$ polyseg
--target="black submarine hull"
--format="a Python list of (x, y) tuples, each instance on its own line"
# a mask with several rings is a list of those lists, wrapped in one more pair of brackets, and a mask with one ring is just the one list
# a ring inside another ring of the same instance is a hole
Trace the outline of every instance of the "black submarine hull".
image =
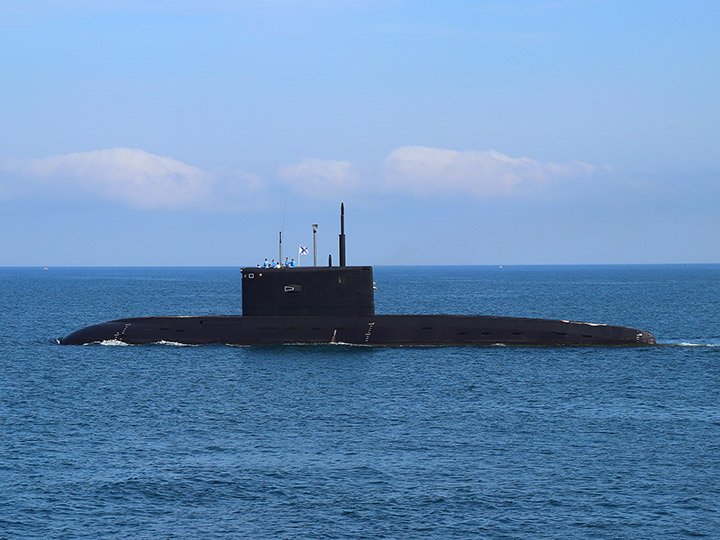
[(81, 345), (103, 342), (117, 342), (136, 345), (162, 342), (192, 345), (215, 344), (240, 345), (317, 344), (339, 343), (372, 346), (461, 346), (465, 345), (568, 346), (622, 346), (655, 345), (655, 337), (649, 332), (633, 328), (560, 320), (470, 315), (376, 315), (372, 316), (225, 316), (147, 317), (121, 319), (85, 327), (59, 340), (62, 345)]
[(242, 316), (148, 317), (119, 319), (83, 328), (59, 340), (60, 344), (79, 345), (101, 342), (118, 342), (128, 344), (142, 344), (162, 342), (192, 345), (213, 344), (246, 345), (313, 344), (340, 343), (373, 346), (408, 346), (503, 345), (550, 346), (606, 345), (627, 346), (656, 344), (652, 333), (633, 328), (559, 320), (472, 315), (379, 315), (375, 314), (373, 270), (371, 266), (346, 266), (344, 223), (344, 205), (341, 203), (339, 245), (340, 265), (334, 268), (329, 260), (328, 267), (248, 267), (242, 268)]

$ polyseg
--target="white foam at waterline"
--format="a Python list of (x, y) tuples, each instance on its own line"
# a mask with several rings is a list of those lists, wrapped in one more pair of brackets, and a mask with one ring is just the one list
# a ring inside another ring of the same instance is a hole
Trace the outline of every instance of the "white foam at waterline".
[[(83, 344), (85, 345), (98, 344), (104, 346), (134, 346), (135, 344), (127, 343), (116, 339), (110, 339), (97, 342)], [(179, 347), (195, 347), (200, 345), (194, 344), (187, 344), (176, 342), (166, 341), (163, 340), (155, 342), (147, 343), (153, 345), (163, 345)]]
[(720, 344), (704, 343), (680, 342), (682, 343), (675, 344), (678, 346), (693, 347), (720, 347)]
[(364, 343), (333, 342), (288, 342), (281, 345), (288, 346), (297, 346), (304, 347), (327, 346), (357, 347), (373, 347), (372, 345)]
[[(113, 339), (109, 340), (105, 340), (98, 342), (94, 342), (96, 343), (103, 346), (130, 346), (130, 344), (121, 341), (116, 339)], [(93, 344), (91, 343), (87, 343), (86, 345)]]
[(156, 342), (152, 342), (151, 344), (156, 345), (162, 345), (178, 347), (196, 347), (200, 345), (196, 344), (189, 344), (170, 341), (161, 340)]

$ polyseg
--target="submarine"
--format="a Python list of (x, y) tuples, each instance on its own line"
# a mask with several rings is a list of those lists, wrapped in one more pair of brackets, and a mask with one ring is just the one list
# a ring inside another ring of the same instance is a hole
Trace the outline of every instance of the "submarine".
[(63, 345), (82, 345), (105, 342), (119, 342), (133, 345), (166, 342), (190, 345), (219, 344), (250, 346), (293, 344), (341, 344), (375, 346), (462, 346), (466, 345), (571, 346), (644, 346), (657, 344), (653, 334), (636, 328), (563, 320), (476, 315), (429, 314), (425, 315), (384, 315), (375, 313), (373, 271), (372, 266), (347, 266), (344, 224), (344, 204), (340, 204), (339, 265), (333, 266), (330, 256), (327, 267), (266, 268), (246, 267), (241, 269), (242, 315), (202, 316), (155, 316), (118, 319), (82, 328), (57, 341)]

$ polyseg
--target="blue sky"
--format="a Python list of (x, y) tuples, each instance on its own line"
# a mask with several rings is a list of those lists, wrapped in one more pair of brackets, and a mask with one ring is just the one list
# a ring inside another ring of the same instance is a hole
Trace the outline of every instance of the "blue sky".
[(271, 0), (265, 2), (154, 0), (30, 0), (0, 5), (0, 266), (161, 265), (249, 265), (277, 255), (277, 232), (283, 229), (286, 255), (312, 242), (311, 223), (318, 223), (319, 260), (337, 257), (338, 202), (345, 201), (349, 264), (504, 264), (671, 263), (720, 262), (720, 2), (710, 1), (529, 0), (525, 1)]

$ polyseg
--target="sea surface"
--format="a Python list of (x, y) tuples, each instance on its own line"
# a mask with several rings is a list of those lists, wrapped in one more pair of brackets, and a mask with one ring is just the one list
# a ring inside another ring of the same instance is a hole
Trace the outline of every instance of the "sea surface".
[(270, 539), (641, 539), (720, 538), (720, 265), (670, 266), (376, 267), (376, 312), (485, 314), (557, 318), (632, 326), (653, 332), (661, 346), (633, 348), (571, 347), (444, 347), (374, 348), (342, 345), (257, 347), (152, 345), (138, 346), (59, 346), (55, 339), (86, 325), (122, 317), (150, 315), (240, 314), (241, 284), (239, 268), (0, 268), (0, 539), (229, 538)]

